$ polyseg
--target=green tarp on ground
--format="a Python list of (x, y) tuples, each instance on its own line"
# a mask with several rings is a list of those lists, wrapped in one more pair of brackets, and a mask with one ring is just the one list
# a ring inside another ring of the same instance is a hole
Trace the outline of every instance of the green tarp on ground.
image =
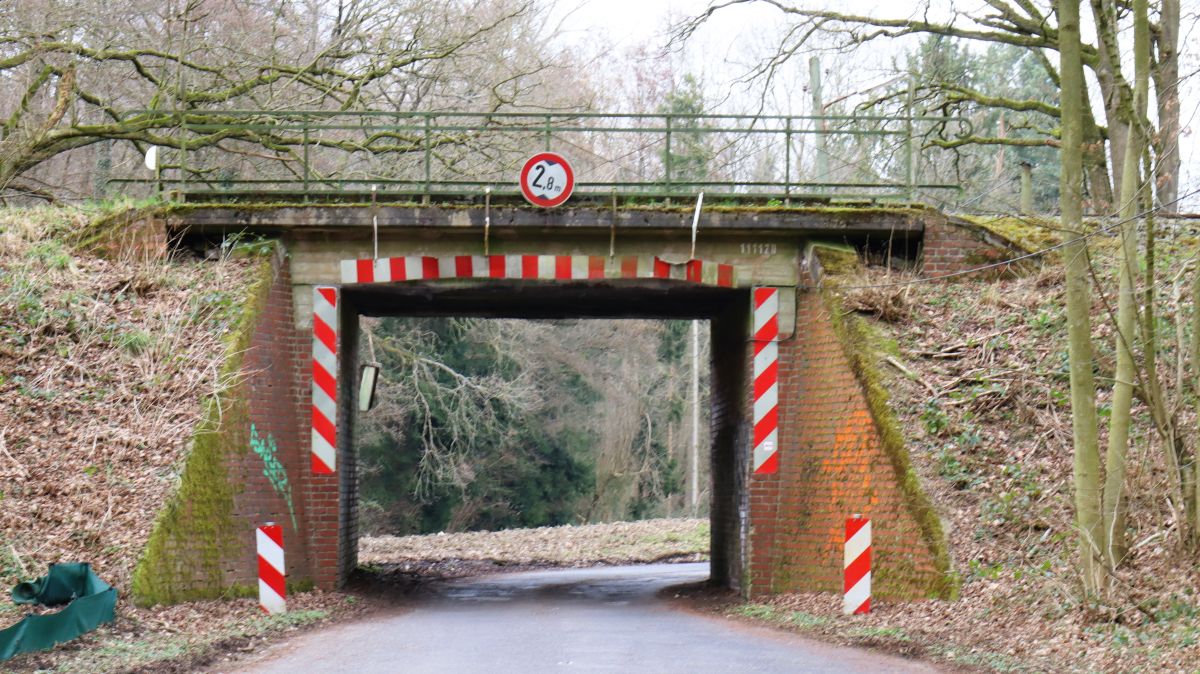
[(114, 619), (117, 591), (95, 575), (88, 563), (61, 563), (51, 565), (48, 574), (35, 581), (19, 583), (12, 590), (13, 601), (18, 604), (39, 604), (49, 606), (67, 604), (65, 608), (55, 613), (27, 616), (15, 625), (0, 632), (0, 662), (18, 654), (50, 648), (59, 643), (71, 640)]

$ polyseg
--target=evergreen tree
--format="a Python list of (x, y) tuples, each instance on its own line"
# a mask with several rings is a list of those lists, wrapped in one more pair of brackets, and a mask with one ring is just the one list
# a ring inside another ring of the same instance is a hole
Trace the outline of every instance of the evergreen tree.
[[(1017, 212), (1020, 164), (1027, 163), (1034, 167), (1033, 195), (1035, 210), (1048, 213), (1057, 209), (1059, 165), (1057, 151), (1043, 140), (1054, 135), (1058, 120), (1032, 104), (1023, 110), (981, 103), (977, 92), (986, 90), (993, 99), (1042, 103), (1047, 111), (1058, 106), (1058, 87), (1046, 77), (1044, 67), (1030, 50), (1006, 44), (990, 44), (982, 53), (969, 50), (967, 41), (941, 35), (928, 35), (908, 56), (907, 70), (915, 77), (915, 115), (960, 116), (970, 121), (976, 137), (995, 139), (993, 143), (976, 143), (955, 147), (951, 160), (921, 168), (933, 182), (945, 180), (963, 185), (963, 197), (974, 208), (1002, 212)], [(933, 127), (921, 143), (950, 140), (959, 131), (953, 125)], [(894, 89), (875, 105), (891, 110), (907, 97), (907, 84)]]
[(671, 184), (702, 182), (710, 178), (710, 163), (714, 153), (710, 147), (711, 133), (703, 130), (707, 128), (700, 120), (686, 116), (705, 114), (705, 105), (700, 84), (694, 76), (689, 74), (684, 76), (679, 86), (668, 95), (666, 101), (658, 110), (660, 114), (671, 115), (671, 143), (669, 148), (664, 146), (662, 156), (666, 176)]

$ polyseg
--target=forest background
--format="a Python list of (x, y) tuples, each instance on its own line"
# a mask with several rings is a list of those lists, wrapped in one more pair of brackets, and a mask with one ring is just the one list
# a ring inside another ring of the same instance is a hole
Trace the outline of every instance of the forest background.
[[(995, 216), (1019, 213), (1022, 165), (1032, 166), (1030, 211), (1057, 213), (1062, 181), (1058, 158), (1063, 131), (1057, 7), (1033, 2), (988, 2), (982, 14), (947, 3), (929, 3), (899, 16), (876, 12), (855, 14), (774, 1), (685, 4), (655, 15), (663, 29), (640, 42), (572, 29), (573, 17), (596, 12), (595, 5), (512, 0), (426, 3), (403, 0), (257, 0), (92, 1), (17, 0), (0, 6), (0, 88), (9, 93), (0, 104), (0, 191), (8, 203), (154, 197), (113, 180), (140, 175), (149, 149), (221, 158), (209, 168), (219, 178), (235, 166), (295, 170), (298, 140), (270, 129), (181, 133), (177, 118), (220, 119), (231, 110), (555, 112), (869, 114), (886, 119), (910, 112), (967, 118), (970, 132), (940, 124), (924, 131), (914, 170), (921, 181), (958, 183), (961, 192), (918, 194), (919, 199), (949, 210)], [(518, 324), (482, 321), (382, 323), (377, 326), (379, 357), (389, 371), (414, 373), (389, 379), (363, 474), (379, 525), (431, 530), (637, 517), (682, 509), (686, 406), (686, 328), (673, 324)], [(1150, 6), (1155, 108), (1140, 115), (1129, 35), (1136, 7), (1128, 3), (1096, 0), (1084, 19), (1083, 194), (1089, 213), (1106, 216), (1119, 210), (1130, 130), (1145, 134), (1156, 159), (1142, 182), (1153, 184), (1157, 207), (1167, 213), (1194, 199), (1195, 186), (1187, 171), (1196, 56), (1186, 50), (1196, 8), (1168, 0)], [(788, 149), (802, 177), (816, 181), (897, 180), (907, 168), (899, 144), (878, 138), (832, 138), (822, 146), (804, 136)], [(775, 179), (782, 169), (778, 152), (725, 152), (737, 140), (698, 127), (716, 122), (697, 118), (682, 129), (670, 159), (687, 177), (718, 179)], [(641, 180), (653, 180), (667, 162), (666, 153), (629, 140), (578, 148)], [(349, 146), (347, 152), (402, 162), (415, 148), (399, 137), (382, 146)], [(513, 149), (480, 147), (474, 140), (447, 137), (443, 146), (511, 158)], [(581, 345), (575, 354), (556, 353), (551, 343)], [(521, 355), (518, 345), (545, 347)], [(447, 167), (468, 174), (472, 165)], [(374, 475), (389, 486), (370, 486)]]

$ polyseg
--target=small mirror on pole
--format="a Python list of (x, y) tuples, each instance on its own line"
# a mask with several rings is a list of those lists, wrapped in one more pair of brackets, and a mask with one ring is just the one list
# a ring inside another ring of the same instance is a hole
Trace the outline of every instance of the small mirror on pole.
[(358, 410), (362, 412), (370, 411), (376, 404), (376, 392), (380, 367), (378, 363), (364, 363), (360, 369), (360, 380)]
[(377, 402), (376, 397), (376, 392), (381, 364), (376, 360), (372, 334), (368, 330), (367, 335), (369, 351), (369, 360), (360, 367), (358, 406), (359, 411), (366, 412), (374, 408)]

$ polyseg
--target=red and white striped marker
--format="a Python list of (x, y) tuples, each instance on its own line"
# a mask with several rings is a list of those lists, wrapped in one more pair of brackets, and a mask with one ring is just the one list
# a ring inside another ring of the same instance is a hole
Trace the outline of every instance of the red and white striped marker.
[(269, 522), (257, 529), (257, 549), (260, 607), (269, 614), (286, 612), (286, 577), (282, 531), (282, 526)]
[(331, 474), (336, 471), (337, 375), (337, 315), (338, 289), (334, 287), (313, 287), (313, 338), (312, 437), (311, 463), (313, 472), (319, 474)]
[(869, 519), (856, 514), (846, 519), (844, 558), (844, 603), (843, 610), (846, 615), (865, 614), (870, 611), (871, 581), (871, 524)]
[(753, 417), (753, 468), (755, 474), (772, 474), (778, 471), (778, 371), (777, 367), (779, 330), (778, 318), (779, 308), (779, 293), (777, 288), (753, 288), (753, 334), (754, 362), (753, 366), (754, 388)]
[(342, 260), (341, 265), (341, 279), (343, 283), (379, 283), (458, 279), (493, 279), (561, 281), (599, 279), (671, 279), (722, 287), (734, 287), (734, 266), (699, 260), (673, 264), (656, 257), (638, 256), (613, 257), (572, 255), (497, 255), (481, 256), (461, 255), (457, 256), (414, 256), (372, 259)]

